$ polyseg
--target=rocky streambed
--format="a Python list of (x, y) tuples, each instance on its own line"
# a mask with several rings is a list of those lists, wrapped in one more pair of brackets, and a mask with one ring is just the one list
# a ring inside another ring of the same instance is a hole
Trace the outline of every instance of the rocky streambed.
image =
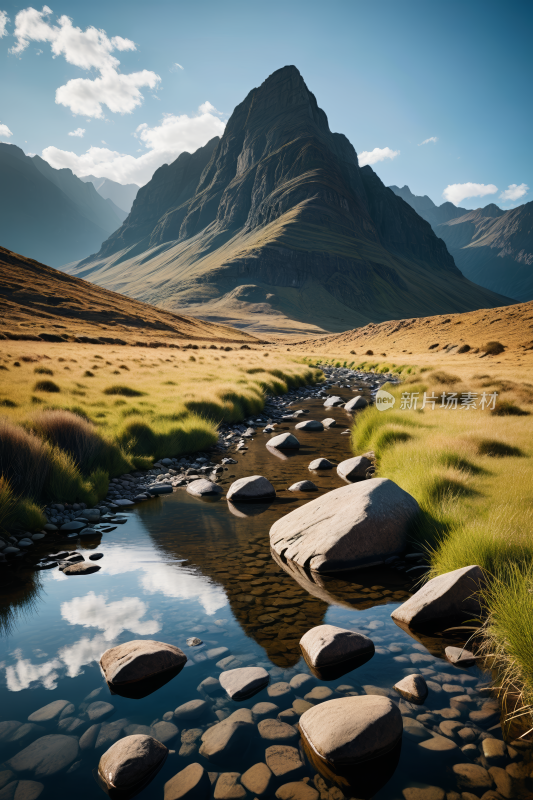
[[(347, 430), (353, 418), (340, 404), (323, 407), (328, 397), (339, 396), (344, 403), (361, 394), (370, 402), (379, 382), (375, 378), (331, 371), (325, 393), (310, 387), (308, 393), (279, 399), (246, 426), (253, 429), (240, 446), (241, 427), (222, 432), (221, 443), (230, 445), (174, 468), (164, 464), (134, 488), (184, 481), (164, 495), (121, 506), (115, 500), (130, 500), (122, 486), (91, 514), (85, 509), (54, 509), (57, 527), (15, 559), (18, 583), (2, 596), (0, 619), (4, 622), (0, 725), (0, 798), (95, 796), (101, 792), (100, 763), (119, 773), (126, 737), (154, 738), (162, 747), (143, 751), (137, 783), (143, 797), (239, 799), (276, 796), (280, 800), (342, 800), (342, 796), (414, 800), (490, 800), (531, 796), (533, 766), (527, 744), (502, 735), (499, 707), (489, 690), (490, 678), (474, 663), (451, 663), (445, 648), (465, 645), (471, 631), (438, 627), (417, 634), (390, 618), (411, 597), (425, 563), (414, 548), (384, 564), (333, 576), (312, 572), (271, 551), (269, 533), (275, 523), (327, 493), (349, 484), (336, 469), (351, 456)], [(159, 641), (180, 649), (187, 661), (171, 679), (137, 693), (107, 684), (98, 664), (103, 652), (133, 641)], [(331, 635), (331, 627), (357, 638), (360, 662), (341, 674), (328, 672), (327, 653), (340, 654), (316, 644)], [(228, 502), (225, 498), (234, 482), (252, 475), (264, 475), (277, 494), (254, 503)], [(334, 746), (339, 730), (350, 742), (351, 770), (336, 759)], [(300, 447), (292, 451), (266, 447), (267, 441), (286, 432), (298, 438)], [(223, 492), (188, 493), (198, 480), (208, 480)], [(303, 420), (334, 420), (321, 430), (297, 428)], [(331, 722), (329, 702), (340, 701), (341, 717)], [(364, 719), (359, 738), (343, 722)], [(313, 492), (288, 490), (304, 480), (316, 486)], [(101, 568), (88, 574), (68, 571), (80, 564)], [(328, 459), (330, 469), (308, 469), (315, 459)], [(388, 734), (371, 734), (372, 723)], [(79, 531), (61, 527), (83, 523)]]

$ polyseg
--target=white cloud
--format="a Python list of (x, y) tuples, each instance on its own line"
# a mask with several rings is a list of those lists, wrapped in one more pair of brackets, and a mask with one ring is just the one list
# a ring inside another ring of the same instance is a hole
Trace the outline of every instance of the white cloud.
[(80, 127), (68, 133), (68, 136), (75, 137), (83, 138), (84, 135), (86, 131), (87, 130)]
[(119, 36), (109, 38), (105, 31), (90, 26), (85, 31), (73, 25), (71, 19), (64, 15), (59, 18), (57, 25), (51, 24), (48, 18), (53, 13), (47, 5), (40, 12), (32, 8), (23, 9), (15, 16), (15, 31), (16, 43), (9, 52), (19, 56), (32, 41), (49, 43), (54, 57), (62, 55), (68, 63), (85, 70), (97, 69), (101, 74), (93, 80), (85, 78), (76, 78), (57, 88), (55, 102), (71, 109), (72, 113), (100, 119), (104, 117), (103, 106), (107, 106), (112, 113), (130, 113), (144, 100), (140, 88), (146, 87), (153, 89), (159, 84), (160, 78), (156, 73), (146, 70), (128, 74), (117, 72), (121, 62), (112, 53), (116, 51), (131, 51), (137, 49), (134, 42)]
[(74, 598), (70, 601), (61, 604), (61, 616), (70, 623), (81, 625), (85, 627), (95, 627), (103, 631), (105, 640), (111, 640), (116, 638), (125, 630), (141, 635), (151, 635), (157, 633), (160, 629), (160, 624), (155, 620), (142, 620), (148, 609), (148, 605), (136, 597), (125, 597), (118, 601), (107, 603), (105, 595), (96, 595), (91, 591), (86, 596)]
[(222, 136), (225, 124), (218, 116), (218, 111), (207, 101), (201, 106), (197, 115), (166, 115), (157, 126), (150, 127), (145, 123), (138, 126), (134, 135), (144, 143), (147, 151), (138, 157), (99, 147), (91, 147), (84, 154), (80, 155), (51, 146), (43, 149), (42, 157), (56, 169), (67, 167), (80, 177), (88, 175), (109, 178), (120, 183), (136, 183), (142, 186), (149, 181), (157, 168), (173, 161), (184, 151), (193, 152), (216, 136)]
[(496, 193), (498, 190), (496, 186), (492, 184), (485, 185), (468, 182), (469, 183), (448, 185), (442, 194), (445, 200), (452, 202), (456, 205), (465, 199), (472, 197), (482, 197), (487, 195)]
[(15, 653), (17, 660), (15, 664), (7, 667), (5, 673), (7, 686), (9, 691), (16, 692), (24, 690), (29, 688), (31, 684), (37, 681), (45, 688), (51, 690), (56, 688), (59, 675), (56, 670), (62, 666), (58, 659), (54, 659), (47, 662), (35, 665), (28, 659), (22, 658), (22, 653)]
[(184, 70), (184, 67), (180, 64), (176, 62), (175, 62), (174, 66), (180, 69), (180, 70)]
[(8, 34), (6, 27), (9, 21), (9, 17), (5, 11), (0, 10), (0, 39)]
[(430, 137), (425, 140), (418, 145), (419, 146), (421, 146), (430, 143), (435, 143), (438, 141), (438, 137), (434, 136), (435, 137)]
[(399, 150), (395, 151), (388, 147), (383, 148), (375, 148), (371, 151), (365, 151), (359, 154), (358, 158), (360, 166), (371, 165), (386, 159), (393, 159), (400, 154)]
[(13, 136), (13, 134), (7, 125), (3, 124), (0, 123), (0, 138), (8, 138), (12, 136)]
[(500, 194), (499, 199), (505, 202), (508, 201), (515, 201), (526, 195), (529, 190), (528, 184), (523, 183), (519, 185), (515, 184), (508, 185), (510, 186)]

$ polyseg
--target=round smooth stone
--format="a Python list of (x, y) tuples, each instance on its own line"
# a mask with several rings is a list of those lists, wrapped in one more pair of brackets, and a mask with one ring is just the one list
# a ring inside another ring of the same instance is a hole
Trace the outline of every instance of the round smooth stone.
[(334, 464), (325, 458), (319, 458), (314, 460), (309, 464), (308, 469), (312, 471), (321, 470), (329, 470), (334, 468)]
[(287, 432), (274, 437), (268, 440), (266, 444), (267, 447), (281, 449), (299, 449), (300, 444), (297, 438), (291, 433)]
[(317, 491), (318, 487), (311, 481), (307, 480), (303, 480), (295, 483), (291, 485), (288, 489), (288, 491), (295, 492), (302, 492)]
[(312, 420), (308, 419), (296, 424), (294, 428), (298, 430), (311, 431), (323, 431), (324, 429), (322, 422), (316, 420)]

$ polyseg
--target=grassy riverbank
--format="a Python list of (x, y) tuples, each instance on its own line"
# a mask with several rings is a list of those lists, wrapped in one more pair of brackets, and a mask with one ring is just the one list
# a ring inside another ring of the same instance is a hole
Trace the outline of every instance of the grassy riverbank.
[[(490, 577), (484, 600), (488, 610), (483, 646), (487, 654), (493, 654), (509, 688), (518, 687), (524, 703), (533, 704), (533, 632), (530, 624), (533, 614), (533, 509), (533, 386), (518, 379), (504, 380), (481, 373), (455, 375), (443, 370), (432, 370), (406, 379), (400, 387), (389, 389), (396, 399), (393, 410), (379, 411), (374, 405), (358, 416), (352, 432), (352, 443), (355, 454), (372, 450), (376, 453), (378, 475), (392, 479), (416, 498), (423, 513), (412, 537), (430, 554), (431, 576), (472, 564), (480, 564)], [(483, 392), (489, 397), (494, 391), (499, 394), (494, 410), (479, 408)], [(461, 395), (467, 392), (475, 393), (477, 408), (461, 409)], [(454, 392), (459, 399), (458, 408), (441, 408), (442, 393), (448, 396)], [(402, 408), (402, 396), (417, 392), (417, 408)], [(438, 397), (434, 411), (428, 404), (422, 411), (424, 393)]]
[(200, 345), (195, 349), (149, 351), (133, 347), (111, 347), (91, 345), (9, 342), (0, 357), (0, 529), (16, 525), (32, 529), (44, 523), (39, 507), (42, 503), (58, 501), (93, 503), (106, 494), (109, 477), (153, 464), (154, 459), (199, 451), (216, 443), (219, 423), (237, 421), (262, 410), (265, 394), (280, 394), (291, 388), (320, 380), (322, 373), (283, 354), (263, 349), (245, 350)]

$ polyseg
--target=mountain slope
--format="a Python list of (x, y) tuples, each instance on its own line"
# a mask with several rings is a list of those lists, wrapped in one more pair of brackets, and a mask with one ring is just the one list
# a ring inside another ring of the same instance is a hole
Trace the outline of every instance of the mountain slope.
[(115, 290), (171, 309), (186, 308), (188, 312), (259, 330), (279, 330), (312, 324), (328, 330), (342, 330), (367, 321), (500, 305), (507, 300), (464, 280), (442, 241), (411, 207), (383, 185), (370, 167), (359, 168), (356, 152), (345, 136), (330, 131), (326, 117), (295, 67), (280, 68), (234, 109), (221, 140), (215, 139), (192, 155), (182, 154), (172, 165), (161, 168), (139, 192), (126, 223), (105, 242), (98, 254), (76, 265), (75, 273)]
[(105, 343), (134, 343), (139, 340), (146, 345), (156, 337), (159, 342), (183, 339), (238, 341), (254, 341), (246, 333), (224, 326), (169, 312), (120, 295), (81, 280), (0, 247), (0, 313), (2, 325), (0, 338), (58, 340), (83, 335)]
[(96, 190), (104, 199), (108, 199), (122, 211), (127, 216), (131, 208), (139, 188), (138, 184), (122, 184), (107, 178), (98, 178), (92, 175), (88, 175), (79, 179), (84, 182), (91, 182), (94, 186)]
[(407, 185), (401, 188), (390, 186), (392, 190), (406, 201), (425, 219), (431, 224), (436, 235), (444, 240), (458, 267), (468, 279), (492, 290), (521, 301), (533, 300), (533, 201), (506, 212), (492, 203), (484, 207), (471, 211), (447, 203), (437, 206), (426, 196), (422, 197), (412, 194)]
[(97, 248), (121, 222), (107, 201), (98, 195), (93, 186), (84, 184), (69, 170), (55, 170), (38, 157), (33, 158), (26, 156), (22, 150), (14, 145), (2, 143), (0, 147), (0, 183), (2, 190), (0, 197), (0, 240), (9, 248), (58, 266), (83, 257)]

